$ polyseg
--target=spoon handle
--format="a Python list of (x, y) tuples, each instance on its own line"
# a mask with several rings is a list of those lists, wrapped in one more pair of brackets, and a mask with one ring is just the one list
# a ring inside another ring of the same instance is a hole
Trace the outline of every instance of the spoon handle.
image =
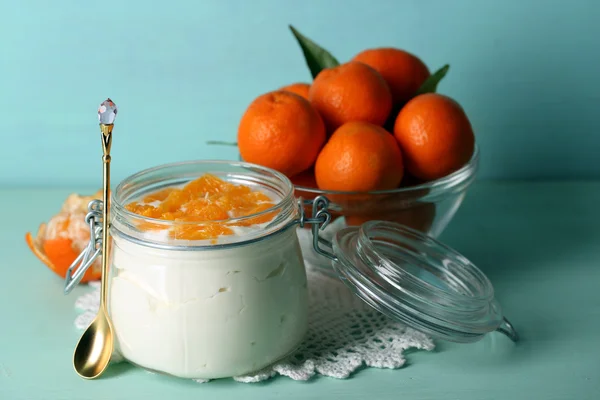
[(110, 151), (112, 140), (112, 134), (113, 124), (100, 124), (102, 137), (103, 155), (103, 186), (102, 231), (102, 257), (101, 261), (102, 265), (101, 276), (101, 287), (100, 308), (106, 310), (106, 303), (108, 288), (108, 264), (109, 256), (108, 252), (109, 236), (109, 217), (110, 209), (109, 205), (110, 177), (110, 164), (111, 160)]

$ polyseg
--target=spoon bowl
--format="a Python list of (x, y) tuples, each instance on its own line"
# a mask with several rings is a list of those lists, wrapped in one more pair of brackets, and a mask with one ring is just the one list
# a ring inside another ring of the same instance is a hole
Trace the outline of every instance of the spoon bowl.
[(73, 364), (76, 371), (80, 376), (86, 379), (94, 379), (104, 372), (110, 361), (113, 348), (113, 328), (104, 308), (101, 307), (98, 314), (84, 333), (78, 343), (74, 353)]

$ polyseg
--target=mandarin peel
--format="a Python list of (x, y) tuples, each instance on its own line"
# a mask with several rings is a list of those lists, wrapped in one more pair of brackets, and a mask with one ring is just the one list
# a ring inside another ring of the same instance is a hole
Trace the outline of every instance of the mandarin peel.
[[(69, 267), (86, 244), (89, 237), (89, 226), (83, 221), (88, 210), (88, 203), (93, 200), (98, 199), (102, 196), (102, 191), (98, 191), (94, 195), (84, 196), (77, 194), (70, 194), (62, 204), (60, 212), (52, 217), (47, 223), (41, 223), (35, 237), (28, 231), (25, 236), (26, 243), (34, 255), (45, 265), (57, 275), (64, 278)], [(83, 283), (100, 279), (101, 274), (99, 262), (95, 262), (86, 272), (81, 281)]]
[[(61, 238), (46, 240), (43, 239), (43, 235), (38, 234), (35, 238), (29, 231), (25, 236), (26, 243), (34, 255), (46, 266), (57, 275), (64, 279), (66, 275), (67, 270), (78, 255), (77, 251), (73, 249), (72, 240), (65, 238)], [(101, 275), (100, 271), (95, 263), (88, 269), (81, 280), (82, 283), (99, 280)], [(45, 224), (41, 224), (38, 232), (43, 232), (45, 229)]]

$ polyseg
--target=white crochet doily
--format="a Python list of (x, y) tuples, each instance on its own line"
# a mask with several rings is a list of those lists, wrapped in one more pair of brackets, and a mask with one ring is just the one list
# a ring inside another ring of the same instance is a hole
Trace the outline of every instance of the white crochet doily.
[[(295, 380), (308, 380), (316, 374), (343, 379), (364, 365), (368, 367), (398, 369), (406, 363), (402, 352), (411, 348), (430, 350), (434, 348), (433, 341), (425, 335), (386, 317), (366, 305), (338, 280), (324, 275), (314, 270), (307, 261), (307, 270), (309, 294), (309, 328), (304, 342), (296, 352), (289, 357), (253, 375), (234, 377), (236, 381), (247, 383), (260, 382), (280, 374)], [(98, 311), (100, 294), (98, 282), (91, 282), (92, 292), (83, 295), (76, 300), (76, 307), (84, 312), (75, 319), (75, 326), (82, 331), (90, 324)], [(113, 363), (122, 358), (117, 354), (113, 354)]]

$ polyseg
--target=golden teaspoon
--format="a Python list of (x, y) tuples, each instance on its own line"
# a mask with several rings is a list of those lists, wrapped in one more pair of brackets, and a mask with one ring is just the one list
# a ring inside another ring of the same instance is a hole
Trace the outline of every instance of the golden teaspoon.
[(80, 339), (74, 352), (73, 363), (76, 372), (85, 379), (94, 379), (104, 372), (110, 361), (114, 346), (114, 336), (112, 324), (107, 309), (108, 273), (109, 213), (110, 165), (111, 158), (110, 153), (113, 125), (117, 112), (117, 106), (108, 98), (100, 106), (98, 111), (101, 133), (103, 152), (103, 179), (102, 234), (102, 250), (101, 293), (99, 310), (97, 315)]

